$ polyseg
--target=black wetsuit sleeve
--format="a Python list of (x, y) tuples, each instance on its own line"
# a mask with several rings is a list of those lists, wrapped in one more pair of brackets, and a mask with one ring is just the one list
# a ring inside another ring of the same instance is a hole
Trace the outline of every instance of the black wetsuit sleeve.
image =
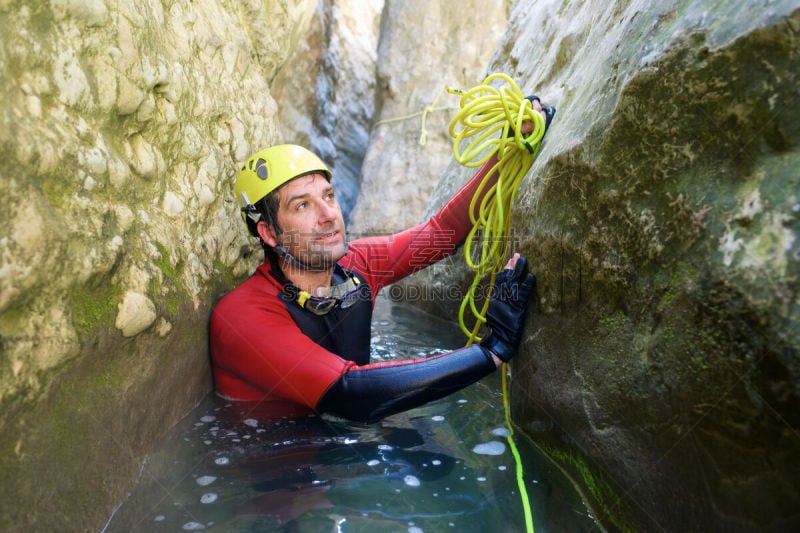
[(450, 394), (479, 380), (494, 371), (496, 367), (489, 351), (480, 345), (473, 345), (442, 355), (420, 360), (411, 360), (396, 364), (356, 367), (346, 372), (327, 390), (318, 403), (317, 411), (356, 421), (369, 422), (410, 409)]

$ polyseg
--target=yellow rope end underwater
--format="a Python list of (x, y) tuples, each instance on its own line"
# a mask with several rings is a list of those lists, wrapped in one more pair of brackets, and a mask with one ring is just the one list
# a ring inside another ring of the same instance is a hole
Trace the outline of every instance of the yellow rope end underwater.
[[(451, 121), (449, 131), (454, 140), (454, 154), (457, 161), (466, 167), (477, 167), (486, 163), (493, 154), (497, 154), (497, 162), (486, 174), (486, 178), (478, 187), (469, 208), (473, 226), (466, 240), (464, 250), (466, 264), (476, 273), (461, 305), (459, 313), (459, 325), (468, 338), (467, 345), (481, 340), (477, 334), (485, 320), (489, 299), (485, 298), (480, 308), (476, 307), (475, 296), (480, 285), (485, 282), (492, 287), (497, 273), (502, 270), (509, 252), (508, 234), (512, 206), (519, 184), (538, 155), (545, 130), (545, 121), (511, 78), (504, 74), (494, 74), (487, 77), (482, 84), (467, 91), (449, 88), (447, 92), (460, 96), (460, 110)], [(502, 365), (502, 388), (505, 420), (509, 433), (507, 439), (516, 464), (516, 476), (525, 515), (526, 531), (534, 532), (532, 512), (525, 484), (523, 467), (519, 452), (514, 442), (508, 391), (507, 363)], [(523, 135), (521, 127), (526, 120), (534, 124), (533, 131)], [(488, 180), (497, 171), (498, 181), (484, 193)], [(465, 315), (468, 309), (475, 321), (471, 328), (466, 325)], [(507, 83), (499, 88), (489, 85), (496, 80)], [(483, 195), (480, 205), (476, 205), (477, 199)], [(473, 242), (478, 242), (477, 248), (473, 249)]]

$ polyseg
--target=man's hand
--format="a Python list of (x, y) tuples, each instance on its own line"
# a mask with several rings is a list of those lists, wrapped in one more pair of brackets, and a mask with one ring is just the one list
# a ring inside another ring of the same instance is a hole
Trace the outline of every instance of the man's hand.
[(487, 313), (487, 324), (491, 330), (480, 344), (503, 362), (507, 362), (516, 354), (521, 340), (525, 317), (529, 301), (535, 292), (536, 284), (534, 275), (528, 272), (526, 259), (516, 253), (508, 262), (505, 269), (497, 275), (490, 298), (490, 302)]

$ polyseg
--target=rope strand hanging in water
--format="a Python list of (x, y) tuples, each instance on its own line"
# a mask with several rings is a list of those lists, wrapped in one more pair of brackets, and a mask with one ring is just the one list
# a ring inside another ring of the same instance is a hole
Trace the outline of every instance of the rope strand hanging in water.
[[(448, 88), (448, 92), (461, 95), (461, 109), (451, 121), (449, 131), (454, 140), (454, 156), (459, 163), (468, 167), (480, 167), (496, 154), (497, 161), (479, 186), (470, 204), (469, 210), (472, 227), (464, 246), (465, 263), (476, 273), (459, 310), (459, 325), (468, 338), (467, 345), (481, 340), (477, 333), (486, 320), (489, 298), (485, 298), (479, 310), (476, 306), (475, 295), (482, 282), (488, 281), (488, 286), (493, 286), (496, 275), (504, 267), (509, 251), (509, 234), (511, 209), (520, 183), (539, 153), (546, 126), (545, 120), (510, 77), (499, 73), (488, 76), (482, 84), (466, 91)], [(533, 519), (525, 483), (522, 461), (514, 441), (508, 391), (507, 366), (502, 364), (502, 386), (505, 420), (509, 434), (507, 439), (516, 464), (516, 477), (525, 516), (526, 531), (534, 533)], [(497, 171), (498, 181), (483, 194), (489, 179)], [(475, 323), (469, 328), (465, 318), (468, 309)], [(522, 134), (525, 122), (533, 123), (532, 131)], [(496, 80), (507, 83), (499, 88), (489, 85)], [(479, 206), (476, 200), (483, 195)]]

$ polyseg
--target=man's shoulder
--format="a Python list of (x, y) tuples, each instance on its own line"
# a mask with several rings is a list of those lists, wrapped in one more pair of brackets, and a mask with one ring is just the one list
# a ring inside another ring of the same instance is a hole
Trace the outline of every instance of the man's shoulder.
[(278, 303), (277, 295), (279, 291), (278, 287), (259, 271), (257, 270), (254, 274), (224, 295), (215, 306), (215, 312), (218, 310), (224, 310), (231, 306), (235, 306), (239, 308), (242, 306), (256, 306), (263, 307), (266, 303), (274, 301)]

